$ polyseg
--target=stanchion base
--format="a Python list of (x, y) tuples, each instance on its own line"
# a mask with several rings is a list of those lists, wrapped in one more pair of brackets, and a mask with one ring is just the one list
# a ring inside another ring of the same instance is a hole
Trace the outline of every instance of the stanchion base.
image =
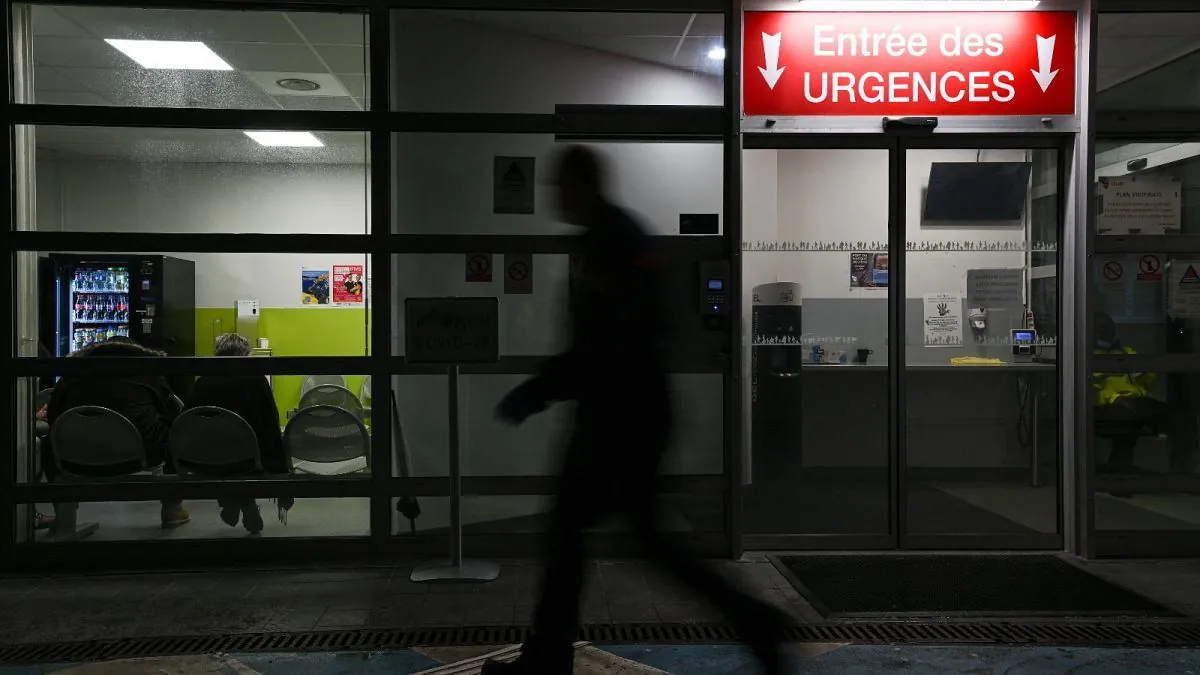
[(460, 565), (446, 564), (435, 564), (418, 567), (413, 570), (410, 577), (411, 582), (484, 582), (496, 580), (499, 574), (499, 564), (476, 560), (463, 560)]

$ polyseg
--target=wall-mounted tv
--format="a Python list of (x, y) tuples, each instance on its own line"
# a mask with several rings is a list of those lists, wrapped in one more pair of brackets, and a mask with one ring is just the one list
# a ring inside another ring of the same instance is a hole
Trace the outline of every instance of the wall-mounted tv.
[(999, 221), (1019, 221), (1023, 216), (1028, 195), (1032, 164), (1028, 162), (935, 162), (931, 167), (923, 217), (924, 221), (994, 222)]

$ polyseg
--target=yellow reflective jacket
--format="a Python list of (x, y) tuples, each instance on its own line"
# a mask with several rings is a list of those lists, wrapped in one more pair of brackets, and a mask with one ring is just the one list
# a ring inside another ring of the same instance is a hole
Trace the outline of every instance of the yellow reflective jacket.
[[(1156, 375), (1152, 373), (1103, 373), (1095, 372), (1093, 376), (1093, 387), (1096, 393), (1095, 406), (1102, 406), (1109, 405), (1123, 397), (1149, 397), (1149, 391), (1156, 381)], [(1097, 349), (1095, 354), (1137, 354), (1133, 348), (1125, 347), (1122, 351)]]

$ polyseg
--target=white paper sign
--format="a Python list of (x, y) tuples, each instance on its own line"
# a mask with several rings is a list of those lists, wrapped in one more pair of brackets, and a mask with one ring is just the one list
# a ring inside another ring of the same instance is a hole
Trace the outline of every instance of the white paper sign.
[(1117, 235), (1140, 234), (1160, 235), (1181, 232), (1181, 183), (1178, 179), (1164, 178), (1138, 178), (1134, 176), (1104, 177), (1098, 179), (1097, 218), (1098, 234), (1110, 234)]
[(1175, 260), (1170, 263), (1169, 286), (1168, 290), (1170, 315), (1175, 318), (1200, 318), (1200, 260)]
[(924, 344), (928, 347), (957, 347), (963, 344), (962, 297), (956, 294), (936, 293), (923, 295), (924, 315)]

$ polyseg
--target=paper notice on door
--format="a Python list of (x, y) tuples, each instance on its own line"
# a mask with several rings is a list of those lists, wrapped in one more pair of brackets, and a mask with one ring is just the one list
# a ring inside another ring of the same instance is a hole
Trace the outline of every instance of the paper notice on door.
[(958, 294), (935, 293), (923, 295), (924, 319), (924, 343), (926, 347), (961, 347), (963, 342), (962, 299)]
[(1200, 318), (1200, 260), (1174, 260), (1169, 263), (1169, 286), (1168, 290), (1170, 315), (1174, 318)]

